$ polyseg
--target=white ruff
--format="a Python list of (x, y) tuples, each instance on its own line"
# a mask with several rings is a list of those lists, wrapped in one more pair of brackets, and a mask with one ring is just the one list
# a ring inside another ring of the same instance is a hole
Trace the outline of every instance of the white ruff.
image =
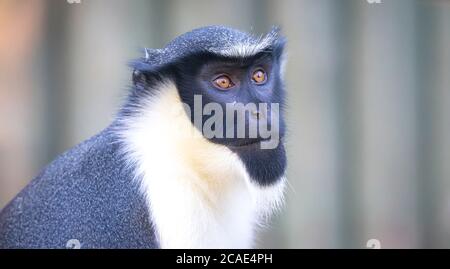
[(155, 227), (157, 237), (162, 248), (248, 248), (252, 246), (255, 228), (265, 220), (282, 203), (285, 181), (284, 176), (276, 185), (269, 187), (260, 187), (251, 181), (245, 167), (237, 155), (224, 146), (214, 144), (205, 139), (193, 126), (185, 113), (176, 88), (173, 83), (165, 83), (155, 90), (157, 94), (149, 98), (140, 109), (139, 115), (124, 122), (125, 127), (118, 133), (126, 146), (126, 160), (137, 165), (136, 176), (149, 207), (151, 220)]

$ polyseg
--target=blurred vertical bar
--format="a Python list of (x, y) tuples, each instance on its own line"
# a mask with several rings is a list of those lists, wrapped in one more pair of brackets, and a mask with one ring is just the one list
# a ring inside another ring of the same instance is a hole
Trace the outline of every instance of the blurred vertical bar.
[(448, 162), (450, 158), (450, 92), (449, 88), (450, 82), (449, 76), (450, 72), (450, 3), (434, 1), (418, 1), (417, 15), (418, 19), (417, 26), (418, 32), (416, 42), (418, 46), (417, 92), (418, 116), (418, 121), (419, 165), (418, 189), (417, 193), (418, 199), (419, 213), (417, 221), (420, 227), (420, 239), (421, 247), (430, 248), (450, 248), (450, 242), (450, 182), (450, 172)]
[(287, 202), (283, 217), (285, 221), (284, 228), (283, 247), (306, 248), (331, 248), (340, 247), (339, 240), (340, 232), (337, 228), (339, 209), (336, 202), (338, 197), (336, 190), (338, 184), (337, 167), (340, 158), (337, 154), (337, 143), (336, 136), (338, 129), (336, 122), (336, 103), (334, 99), (336, 88), (337, 70), (342, 69), (340, 60), (337, 56), (340, 51), (336, 49), (336, 31), (337, 27), (336, 22), (336, 1), (321, 0), (309, 1), (286, 0), (276, 1), (271, 11), (280, 23), (288, 38), (287, 55), (288, 66), (286, 70), (288, 105), (287, 113), (288, 127), (287, 141), (288, 161), (288, 179), (290, 183), (287, 189)]
[(419, 175), (417, 179), (418, 188), (417, 193), (418, 216), (417, 221), (419, 228), (419, 233), (420, 247), (429, 248), (433, 246), (437, 239), (437, 234), (436, 215), (438, 208), (435, 203), (440, 199), (437, 197), (438, 191), (436, 183), (437, 178), (436, 171), (433, 167), (436, 163), (433, 159), (433, 154), (439, 145), (431, 140), (436, 134), (434, 129), (436, 123), (433, 118), (433, 98), (436, 97), (436, 89), (435, 80), (439, 74), (435, 74), (435, 65), (439, 53), (436, 49), (439, 47), (437, 33), (439, 25), (437, 25), (436, 9), (431, 5), (422, 2), (418, 2), (417, 15), (417, 35), (416, 39), (418, 64), (416, 81), (418, 86), (416, 91), (417, 99), (417, 125), (418, 145), (419, 149), (417, 170)]
[(45, 111), (44, 123), (45, 127), (42, 140), (45, 144), (43, 157), (40, 161), (43, 165), (51, 160), (65, 148), (64, 141), (64, 131), (66, 127), (66, 118), (67, 114), (66, 107), (68, 103), (67, 94), (67, 74), (65, 69), (68, 60), (67, 53), (67, 13), (65, 7), (69, 4), (65, 1), (49, 1), (47, 4), (47, 13), (46, 30), (43, 47), (44, 69), (43, 75), (44, 79)]
[(436, 74), (439, 74), (436, 81), (435, 112), (434, 116), (435, 122), (435, 137), (432, 138), (435, 142), (435, 147), (434, 159), (436, 166), (438, 180), (439, 198), (437, 201), (439, 204), (436, 221), (438, 225), (435, 236), (437, 240), (435, 247), (450, 248), (450, 150), (450, 2), (448, 1), (436, 5), (438, 22), (436, 38), (439, 45), (437, 50), (438, 54), (436, 58)]
[(335, 149), (337, 157), (337, 181), (336, 185), (338, 212), (337, 232), (339, 237), (339, 248), (365, 248), (365, 242), (361, 240), (362, 236), (361, 221), (361, 214), (364, 210), (364, 204), (362, 203), (360, 174), (361, 170), (361, 126), (362, 122), (361, 113), (362, 108), (358, 100), (360, 95), (359, 90), (356, 86), (356, 80), (360, 74), (358, 74), (358, 62), (360, 58), (359, 49), (360, 42), (357, 31), (361, 22), (359, 14), (359, 8), (362, 1), (346, 0), (348, 1), (333, 1), (333, 9), (335, 13), (335, 17), (332, 23), (334, 27), (333, 45), (335, 49), (336, 62), (333, 93), (335, 118), (337, 128)]
[(418, 169), (417, 124), (416, 113), (417, 109), (416, 82), (417, 71), (416, 66), (416, 1), (397, 0), (395, 1), (383, 1), (379, 4), (369, 4), (363, 0), (359, 2), (361, 17), (357, 35), (359, 39), (358, 64), (353, 75), (354, 79), (361, 110), (354, 112), (359, 114), (360, 124), (360, 155), (359, 180), (363, 187), (361, 194), (362, 222), (357, 225), (364, 228), (362, 241), (374, 238), (380, 240), (381, 248), (410, 248), (419, 246), (417, 218), (417, 185)]
[(437, 242), (433, 247), (450, 248), (450, 148), (450, 1), (438, 3), (436, 6), (438, 23), (436, 37), (438, 46), (436, 50), (438, 54), (435, 59), (436, 67), (436, 74), (439, 74), (436, 80), (436, 95), (434, 99), (435, 114), (433, 114), (435, 121), (435, 137), (433, 137), (436, 151), (433, 160), (436, 164), (437, 175), (439, 184), (437, 188), (440, 192), (437, 201), (439, 205), (436, 222), (438, 226), (436, 230), (435, 238), (437, 238)]

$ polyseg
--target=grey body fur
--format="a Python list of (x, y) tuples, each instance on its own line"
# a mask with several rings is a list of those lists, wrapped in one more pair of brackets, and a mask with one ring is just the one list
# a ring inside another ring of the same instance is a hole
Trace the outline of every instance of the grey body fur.
[(107, 129), (70, 150), (59, 157), (45, 168), (18, 196), (6, 206), (0, 214), (0, 248), (65, 248), (70, 239), (77, 239), (83, 248), (153, 248), (158, 247), (150, 221), (148, 209), (142, 196), (133, 180), (133, 176), (126, 167), (121, 157), (119, 146), (116, 142), (113, 134)]

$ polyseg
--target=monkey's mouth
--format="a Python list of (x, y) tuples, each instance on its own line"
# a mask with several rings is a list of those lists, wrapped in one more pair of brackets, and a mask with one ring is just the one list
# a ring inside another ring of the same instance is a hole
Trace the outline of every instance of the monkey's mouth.
[(264, 138), (258, 137), (260, 138), (247, 138), (229, 139), (225, 138), (217, 139), (218, 138), (209, 139), (214, 143), (221, 144), (233, 150), (239, 151), (240, 150), (256, 150), (273, 149), (277, 147), (281, 142), (283, 138)]
[(237, 147), (248, 147), (254, 145), (258, 145), (265, 140), (245, 140), (245, 141), (238, 143), (232, 146)]
[(230, 143), (228, 146), (234, 149), (257, 149), (261, 148), (261, 143), (270, 141), (270, 139), (243, 139), (242, 141), (238, 141), (235, 143)]
[(212, 142), (226, 146), (232, 149), (239, 149), (255, 147), (259, 146), (265, 139), (257, 139), (259, 138), (247, 139), (243, 138), (239, 139), (232, 139), (222, 138), (218, 139), (213, 137)]

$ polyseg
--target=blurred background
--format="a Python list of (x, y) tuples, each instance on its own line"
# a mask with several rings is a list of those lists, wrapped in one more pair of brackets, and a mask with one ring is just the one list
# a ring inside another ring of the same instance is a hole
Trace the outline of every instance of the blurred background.
[(365, 248), (368, 239), (378, 239), (382, 248), (450, 248), (450, 1), (444, 0), (366, 0), (152, 0), (82, 0), (78, 3), (74, 0), (0, 0), (0, 209), (16, 195), (39, 171), (43, 166), (64, 151), (106, 127), (113, 117), (130, 83), (130, 71), (126, 65), (129, 59), (140, 57), (139, 49), (143, 47), (160, 48), (176, 36), (196, 27), (213, 24), (223, 24), (259, 34), (268, 31), (273, 24), (280, 25), (288, 39), (288, 63), (287, 68), (289, 185), (286, 208), (275, 218), (271, 228), (264, 231), (258, 241), (258, 247), (287, 248)]

